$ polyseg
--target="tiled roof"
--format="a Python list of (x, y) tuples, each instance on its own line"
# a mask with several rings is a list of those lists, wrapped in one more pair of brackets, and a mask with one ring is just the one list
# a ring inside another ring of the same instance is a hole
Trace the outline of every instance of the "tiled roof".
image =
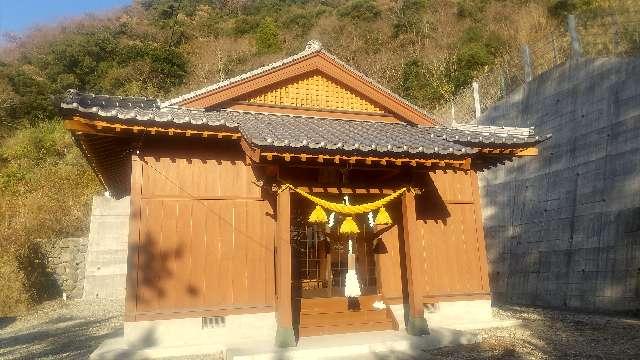
[(524, 147), (536, 144), (544, 140), (534, 134), (533, 129), (523, 128), (463, 125), (429, 127), (409, 124), (350, 120), (327, 119), (312, 117), (235, 111), (225, 110), (208, 112), (173, 106), (162, 107), (155, 99), (116, 97), (80, 93), (71, 89), (60, 106), (67, 111), (96, 115), (106, 121), (120, 120), (129, 121), (202, 125), (239, 131), (246, 140), (254, 146), (264, 149), (290, 148), (312, 152), (329, 151), (353, 153), (382, 154), (404, 154), (416, 157), (431, 155), (458, 155), (475, 153), (477, 148), (507, 145), (516, 145)]

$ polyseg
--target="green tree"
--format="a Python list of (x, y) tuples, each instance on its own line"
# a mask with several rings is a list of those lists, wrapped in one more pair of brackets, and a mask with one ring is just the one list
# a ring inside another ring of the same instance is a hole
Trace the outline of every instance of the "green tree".
[(377, 6), (375, 2), (371, 0), (353, 0), (338, 9), (336, 14), (339, 18), (348, 19), (355, 23), (364, 22), (371, 22), (380, 18), (382, 12)]
[(435, 63), (426, 64), (418, 58), (412, 58), (403, 63), (400, 82), (400, 91), (402, 96), (415, 102), (423, 106), (429, 107), (438, 105), (449, 98), (452, 94), (452, 88), (448, 74), (449, 65), (446, 61), (442, 63), (433, 62)]
[(276, 23), (273, 19), (269, 18), (265, 18), (258, 28), (256, 32), (256, 49), (257, 53), (261, 54), (272, 53), (278, 51), (281, 47), (280, 38), (278, 27)]
[(595, 12), (600, 6), (600, 0), (553, 0), (549, 7), (549, 12), (552, 16), (559, 17), (564, 17), (570, 14), (584, 13)]
[(419, 36), (423, 34), (424, 24), (424, 16), (423, 16), (428, 4), (428, 0), (403, 0), (398, 3), (393, 19), (392, 27), (394, 36), (398, 36), (402, 34), (412, 34), (415, 36)]
[(490, 0), (457, 0), (457, 15), (464, 18), (470, 18), (474, 20), (479, 21), (482, 19), (482, 15), (486, 7)]
[(465, 30), (458, 42), (457, 50), (453, 58), (453, 63), (449, 72), (451, 79), (451, 83), (455, 92), (469, 85), (473, 80), (477, 76), (489, 66), (494, 64), (496, 58), (502, 56), (506, 47), (506, 42), (500, 35), (494, 32), (485, 32), (480, 26), (471, 26)]

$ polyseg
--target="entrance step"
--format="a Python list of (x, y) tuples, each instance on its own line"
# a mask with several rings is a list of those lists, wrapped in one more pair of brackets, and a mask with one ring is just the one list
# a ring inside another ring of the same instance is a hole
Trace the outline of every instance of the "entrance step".
[(299, 332), (300, 337), (373, 331), (393, 330), (397, 330), (398, 326), (389, 308), (377, 309), (373, 307), (373, 303), (378, 300), (378, 295), (360, 297), (358, 304), (350, 303), (345, 297), (335, 298), (325, 298), (303, 299), (301, 301)]
[(268, 349), (255, 344), (253, 348), (230, 348), (225, 352), (227, 360), (328, 360), (347, 359), (368, 360), (391, 359), (419, 359), (424, 358), (424, 351), (440, 347), (474, 343), (480, 340), (478, 335), (470, 333), (448, 329), (432, 329), (429, 335), (416, 337), (408, 335), (402, 331), (389, 330), (305, 337), (299, 339), (297, 347), (282, 349)]

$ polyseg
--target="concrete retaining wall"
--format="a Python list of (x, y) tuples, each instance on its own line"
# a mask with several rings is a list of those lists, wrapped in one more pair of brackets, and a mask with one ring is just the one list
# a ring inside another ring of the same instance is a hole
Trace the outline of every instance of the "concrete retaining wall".
[(480, 177), (491, 284), (494, 300), (500, 302), (603, 311), (623, 311), (640, 309), (640, 59), (610, 59), (588, 59), (562, 65), (543, 74), (490, 109), (478, 120), (482, 124), (513, 126), (534, 126), (540, 134), (553, 133), (553, 138), (540, 146), (540, 156), (533, 158), (520, 158), (507, 165), (483, 172)]
[(127, 246), (129, 227), (129, 217), (130, 201), (128, 197), (118, 200), (102, 196), (96, 196), (93, 200), (89, 239), (87, 252), (86, 271), (84, 286), (84, 298), (124, 299), (125, 293), (127, 262)]

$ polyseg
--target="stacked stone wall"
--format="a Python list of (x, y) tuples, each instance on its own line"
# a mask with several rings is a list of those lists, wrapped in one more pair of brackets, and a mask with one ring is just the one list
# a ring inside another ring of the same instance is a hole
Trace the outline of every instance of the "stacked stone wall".
[(78, 299), (83, 297), (83, 289), (88, 238), (64, 238), (62, 239), (46, 242), (45, 249), (45, 253), (47, 260), (47, 265), (60, 295), (66, 294), (67, 299)]

